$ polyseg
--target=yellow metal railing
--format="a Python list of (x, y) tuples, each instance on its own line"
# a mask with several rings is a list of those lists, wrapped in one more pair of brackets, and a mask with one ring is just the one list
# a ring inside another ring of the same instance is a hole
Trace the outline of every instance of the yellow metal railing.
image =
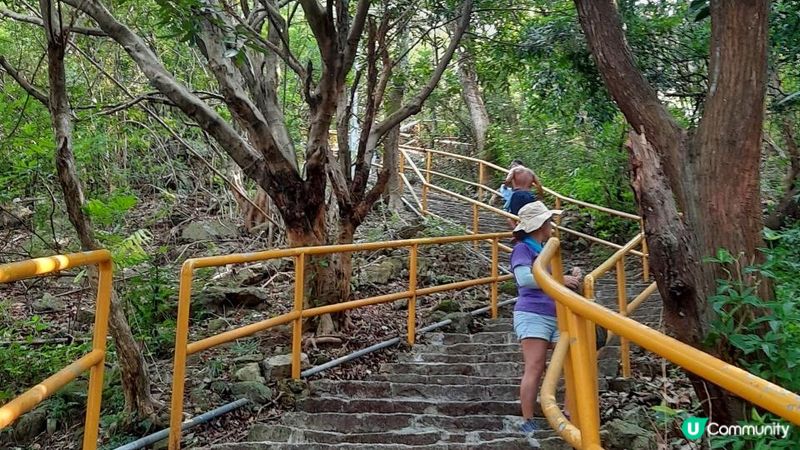
[[(476, 158), (444, 151), (400, 144), (400, 177), (416, 199), (422, 213), (433, 215), (428, 208), (428, 197), (431, 190), (470, 203), (472, 207), (472, 227), (469, 231), (474, 234), (479, 234), (479, 210), (485, 210), (509, 219), (516, 220), (516, 216), (508, 212), (486, 204), (482, 200), (484, 193), (497, 197), (501, 196), (495, 189), (485, 185), (488, 170), (499, 172), (505, 177), (509, 170), (492, 163)], [(432, 170), (433, 162), (435, 156), (469, 162), (477, 165), (477, 181), (474, 182)], [(561, 209), (564, 204), (572, 204), (623, 218), (637, 221), (640, 229), (640, 233), (644, 234), (644, 223), (640, 216), (585, 202), (563, 195), (544, 186), (544, 192), (554, 197), (555, 209)], [(476, 188), (476, 198), (473, 199), (436, 185), (431, 182), (432, 174)], [(557, 229), (584, 239), (619, 250), (625, 246), (561, 226), (557, 218)], [(649, 281), (649, 265), (646, 242), (641, 240), (641, 250), (630, 249), (630, 253), (642, 259), (644, 281)], [(417, 196), (404, 172), (411, 170), (422, 183), (421, 200)], [(425, 169), (419, 169), (409, 153), (423, 154), (425, 163)]]
[[(560, 243), (557, 238), (551, 238), (534, 264), (534, 275), (541, 288), (556, 301), (559, 329), (562, 336), (568, 336), (553, 355), (542, 388), (541, 398), (543, 411), (552, 427), (573, 446), (580, 449), (600, 449), (598, 397), (597, 385), (592, 379), (592, 374), (596, 373), (596, 361), (590, 358), (590, 349), (594, 346), (588, 331), (593, 324), (598, 324), (621, 337), (663, 357), (681, 367), (795, 424), (800, 426), (800, 396), (635, 321), (595, 303), (563, 286), (563, 272)], [(572, 423), (561, 414), (555, 402), (555, 383), (563, 366), (567, 389), (574, 400), (572, 405), (566, 405), (573, 412)], [(605, 264), (598, 269), (609, 270)]]
[(0, 429), (9, 425), (21, 415), (31, 410), (43, 401), (88, 370), (90, 371), (83, 443), (83, 450), (94, 450), (97, 446), (99, 427), (99, 419), (103, 385), (103, 377), (112, 284), (112, 262), (110, 253), (105, 250), (47, 257), (0, 265), (0, 283), (4, 283), (47, 274), (82, 266), (98, 266), (99, 271), (92, 351), (0, 408)]
[[(498, 306), (498, 283), (510, 279), (511, 275), (498, 275), (499, 239), (510, 237), (510, 233), (490, 234), (428, 238), (357, 244), (281, 249), (261, 252), (188, 259), (182, 266), (180, 281), (178, 315), (174, 363), (169, 444), (170, 450), (178, 450), (180, 445), (187, 356), (280, 325), (292, 323), (292, 378), (299, 378), (301, 366), (302, 320), (306, 318), (404, 299), (408, 301), (407, 342), (414, 345), (416, 332), (416, 299), (424, 295), (482, 285), (491, 285), (490, 296), (491, 316), (496, 319)], [(188, 343), (190, 301), (194, 269), (269, 260), (279, 258), (293, 258), (295, 274), (294, 289), (294, 305), (292, 311), (269, 319), (215, 335), (192, 343)], [(305, 260), (307, 256), (363, 251), (390, 249), (406, 247), (409, 251), (409, 287), (405, 291), (306, 309), (304, 303)], [(491, 243), (492, 256), (490, 276), (476, 279), (423, 288), (417, 287), (418, 250), (420, 246), (487, 241)]]

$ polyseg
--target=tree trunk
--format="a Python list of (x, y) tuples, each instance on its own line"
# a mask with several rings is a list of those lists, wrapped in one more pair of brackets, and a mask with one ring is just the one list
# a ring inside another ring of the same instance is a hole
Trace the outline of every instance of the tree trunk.
[[(76, 231), (83, 251), (91, 251), (100, 247), (94, 238), (90, 221), (83, 211), (84, 199), (82, 188), (76, 169), (71, 145), (72, 127), (71, 112), (67, 95), (64, 56), (69, 37), (62, 28), (60, 15), (50, 0), (41, 0), (40, 4), (46, 32), (50, 95), (49, 103), (56, 143), (56, 153), (55, 157), (58, 179), (63, 192), (69, 219)], [(117, 355), (120, 368), (126, 411), (137, 413), (141, 417), (153, 417), (156, 410), (160, 405), (153, 399), (150, 390), (150, 379), (141, 350), (133, 336), (118, 297), (112, 292), (109, 328), (117, 349)], [(91, 277), (96, 281), (96, 273)]]
[[(472, 56), (467, 46), (466, 40), (462, 40), (462, 44), (458, 49), (458, 59), (457, 70), (459, 78), (463, 88), (462, 93), (462, 97), (469, 111), (471, 122), (471, 129), (475, 145), (475, 156), (481, 158), (485, 157), (484, 151), (490, 120), (480, 89), (477, 73)], [(479, 182), (484, 183), (485, 179)]]
[(792, 124), (788, 117), (783, 117), (781, 121), (781, 131), (783, 135), (790, 162), (789, 167), (783, 181), (784, 194), (778, 204), (770, 215), (765, 220), (765, 225), (772, 229), (779, 229), (786, 225), (792, 221), (800, 220), (800, 203), (797, 199), (800, 194), (800, 150), (796, 141)]
[[(761, 231), (762, 223), (759, 200), (759, 159), (766, 77), (767, 2), (763, 0), (711, 1), (712, 32), (710, 58), (710, 90), (700, 126), (692, 136), (678, 126), (635, 64), (625, 39), (621, 21), (613, 0), (575, 0), (581, 25), (608, 90), (637, 134), (632, 137), (633, 184), (645, 223), (652, 267), (663, 300), (668, 333), (689, 344), (700, 348), (714, 314), (707, 299), (716, 293), (716, 279), (725, 277), (722, 268), (703, 263), (703, 258), (714, 255), (721, 248), (726, 248), (745, 265), (760, 261)], [(695, 389), (707, 413), (713, 412), (715, 421), (728, 424), (741, 416), (741, 408), (717, 387), (707, 386), (695, 378)], [(762, 296), (771, 296), (769, 283), (761, 282)], [(731, 360), (725, 351), (717, 356)]]
[[(404, 184), (400, 175), (399, 164), (400, 123), (388, 132), (384, 141), (384, 154), (383, 163), (390, 171), (386, 189), (385, 200), (390, 210), (399, 211), (403, 209), (402, 197), (404, 189)], [(385, 105), (386, 116), (401, 108), (405, 91), (405, 82), (404, 77), (394, 77)], [(405, 53), (408, 44), (407, 34), (403, 33), (398, 44), (398, 53)], [(399, 64), (400, 73), (404, 73), (407, 66), (407, 61), (405, 57)]]

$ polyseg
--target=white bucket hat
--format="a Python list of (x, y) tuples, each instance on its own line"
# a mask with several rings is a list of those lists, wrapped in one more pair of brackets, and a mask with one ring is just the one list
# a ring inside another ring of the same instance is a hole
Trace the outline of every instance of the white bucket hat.
[(519, 223), (514, 230), (514, 232), (521, 231), (528, 233), (532, 232), (540, 228), (554, 215), (560, 215), (563, 210), (554, 210), (548, 209), (542, 201), (536, 201), (525, 205), (518, 211)]

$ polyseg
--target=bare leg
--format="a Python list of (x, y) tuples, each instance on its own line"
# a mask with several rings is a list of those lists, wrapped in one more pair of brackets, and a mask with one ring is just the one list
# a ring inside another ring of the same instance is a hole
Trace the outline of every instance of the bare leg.
[(521, 383), (520, 390), (520, 397), (523, 419), (528, 420), (533, 418), (534, 414), (536, 399), (540, 384), (541, 378), (545, 368), (547, 350), (550, 343), (541, 339), (530, 338), (521, 340), (524, 362), (524, 372)]

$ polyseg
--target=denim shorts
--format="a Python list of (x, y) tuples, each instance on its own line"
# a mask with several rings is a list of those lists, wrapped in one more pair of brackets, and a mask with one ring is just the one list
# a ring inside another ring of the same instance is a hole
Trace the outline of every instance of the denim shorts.
[(514, 311), (513, 316), (513, 320), (514, 330), (517, 336), (518, 340), (522, 341), (524, 339), (535, 338), (554, 343), (558, 341), (559, 333), (557, 323), (555, 317), (528, 312), (520, 311)]

